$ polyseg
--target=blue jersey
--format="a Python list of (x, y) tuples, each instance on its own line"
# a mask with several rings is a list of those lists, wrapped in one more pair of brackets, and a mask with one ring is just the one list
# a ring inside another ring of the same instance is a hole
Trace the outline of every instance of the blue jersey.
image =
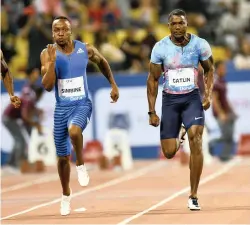
[(69, 55), (67, 55), (58, 50), (56, 52), (56, 61), (55, 65), (56, 77), (55, 90), (55, 94), (57, 105), (62, 106), (68, 106), (73, 105), (79, 103), (83, 103), (89, 100), (86, 70), (88, 62), (88, 52), (85, 44), (79, 41), (74, 40), (74, 51)]
[(203, 61), (208, 59), (212, 54), (210, 46), (206, 40), (198, 37), (198, 36), (191, 34), (191, 38), (188, 44), (183, 47), (175, 45), (168, 36), (157, 42), (152, 51), (151, 56), (151, 62), (155, 64), (161, 64), (165, 70), (163, 74), (164, 78), (163, 88), (166, 93), (175, 94), (183, 94), (188, 93), (198, 88), (198, 67), (199, 61)]

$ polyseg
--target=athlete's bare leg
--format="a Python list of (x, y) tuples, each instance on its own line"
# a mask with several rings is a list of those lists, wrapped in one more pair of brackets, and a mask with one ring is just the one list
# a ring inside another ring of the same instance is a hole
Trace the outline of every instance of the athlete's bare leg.
[(76, 154), (76, 168), (78, 176), (78, 181), (81, 186), (87, 186), (89, 182), (89, 175), (88, 175), (86, 167), (85, 167), (82, 153), (83, 145), (83, 141), (82, 128), (76, 125), (72, 124), (69, 128), (69, 134), (73, 148)]
[(161, 145), (162, 151), (164, 155), (167, 159), (170, 159), (174, 157), (176, 153), (179, 149), (184, 137), (186, 132), (184, 128), (182, 127), (181, 126), (180, 132), (180, 136), (179, 138), (175, 138), (163, 139), (161, 141)]
[(189, 164), (190, 172), (190, 178), (191, 190), (190, 197), (195, 198), (197, 198), (197, 192), (202, 171), (203, 167), (203, 159), (202, 146), (202, 142), (203, 126), (199, 125), (192, 125), (188, 130), (188, 136), (190, 148), (190, 160)]
[(64, 156), (66, 157), (58, 157), (58, 164), (57, 162), (58, 171), (62, 187), (63, 191), (63, 195), (68, 196), (70, 195), (70, 189), (69, 185), (70, 177), (70, 160), (69, 156)]
[(73, 124), (69, 127), (69, 134), (73, 148), (76, 154), (76, 164), (77, 166), (82, 165), (84, 164), (83, 157), (82, 158), (83, 141), (82, 129), (78, 126)]

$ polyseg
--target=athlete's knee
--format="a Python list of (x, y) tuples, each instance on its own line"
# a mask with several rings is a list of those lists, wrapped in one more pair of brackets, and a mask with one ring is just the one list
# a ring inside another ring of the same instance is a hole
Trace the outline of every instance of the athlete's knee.
[(200, 144), (202, 141), (202, 134), (201, 133), (197, 133), (197, 134), (189, 136), (189, 142), (193, 143), (194, 144)]
[(69, 156), (58, 156), (58, 163), (61, 164), (65, 164), (69, 163)]
[(172, 151), (172, 152), (167, 151), (163, 151), (164, 156), (168, 159), (172, 159), (174, 157), (176, 152)]
[(170, 159), (174, 157), (176, 153), (177, 150), (176, 141), (172, 141), (167, 143), (162, 143), (161, 147), (162, 149), (162, 151), (164, 155), (167, 159)]
[(69, 135), (72, 141), (76, 141), (80, 136), (82, 132), (81, 128), (75, 125), (71, 125), (69, 129)]
[(197, 155), (202, 153), (202, 133), (200, 132), (195, 133), (197, 134), (191, 135), (189, 137), (190, 148), (191, 154), (193, 154)]

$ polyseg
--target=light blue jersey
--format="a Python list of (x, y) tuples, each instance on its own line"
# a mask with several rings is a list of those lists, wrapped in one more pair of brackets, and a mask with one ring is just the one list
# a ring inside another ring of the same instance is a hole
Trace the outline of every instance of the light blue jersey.
[(186, 46), (182, 47), (175, 45), (170, 39), (170, 35), (164, 38), (155, 44), (151, 54), (151, 62), (155, 64), (161, 64), (165, 70), (163, 74), (164, 78), (163, 88), (166, 93), (175, 94), (183, 94), (188, 93), (198, 88), (198, 67), (199, 61), (203, 61), (208, 59), (212, 54), (210, 46), (206, 40), (198, 37), (198, 36), (191, 34), (191, 38), (189, 43)]
[(85, 44), (79, 41), (74, 40), (74, 52), (69, 55), (67, 55), (58, 50), (56, 52), (56, 61), (55, 65), (56, 75), (55, 94), (57, 105), (66, 106), (73, 105), (80, 102), (85, 102), (88, 98), (88, 89), (86, 71), (87, 66), (88, 62), (88, 53)]

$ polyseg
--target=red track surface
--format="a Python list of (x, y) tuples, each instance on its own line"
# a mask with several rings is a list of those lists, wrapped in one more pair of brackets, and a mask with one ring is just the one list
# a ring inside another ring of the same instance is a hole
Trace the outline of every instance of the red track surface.
[[(201, 185), (199, 189), (199, 200), (202, 210), (198, 212), (192, 212), (188, 210), (186, 206), (187, 202), (189, 181), (189, 169), (185, 166), (181, 166), (176, 160), (164, 161), (139, 161), (135, 163), (135, 168), (131, 171), (126, 172), (104, 171), (93, 170), (89, 172), (91, 178), (91, 182), (89, 186), (85, 188), (81, 188), (77, 181), (74, 167), (72, 167), (71, 186), (74, 195), (71, 203), (72, 213), (68, 216), (60, 216), (59, 209), (61, 191), (55, 168), (51, 168), (48, 172), (41, 174), (7, 176), (9, 177), (2, 177), (2, 193), (1, 224), (8, 224), (120, 224), (125, 224), (129, 223), (136, 224), (184, 224), (205, 224), (250, 224), (250, 158), (238, 158), (227, 164), (216, 162), (209, 166), (205, 166), (203, 171)], [(75, 210), (83, 207), (87, 210), (83, 212), (75, 212)], [(38, 184), (31, 184), (36, 181)]]

